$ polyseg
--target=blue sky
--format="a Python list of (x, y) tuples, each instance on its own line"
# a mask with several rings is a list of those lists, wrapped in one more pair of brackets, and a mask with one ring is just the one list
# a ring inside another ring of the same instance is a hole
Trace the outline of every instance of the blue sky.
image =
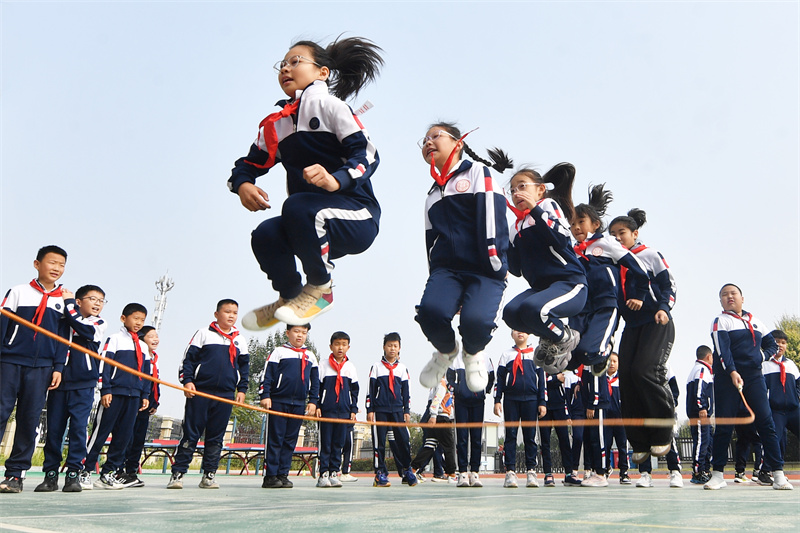
[[(328, 43), (341, 33), (368, 37), (384, 48), (386, 64), (379, 80), (352, 102), (354, 108), (368, 99), (376, 106), (362, 117), (382, 157), (372, 183), (383, 208), (381, 234), (367, 253), (339, 260), (334, 275), (335, 308), (312, 324), (311, 338), (322, 348), (333, 331), (343, 329), (353, 337), (351, 355), (364, 381), (371, 363), (380, 358), (382, 334), (398, 330), (403, 337), (402, 359), (412, 372), (412, 408), (420, 412), (427, 396), (416, 377), (432, 351), (412, 318), (427, 276), (423, 230), (423, 204), (431, 180), (415, 142), (436, 119), (457, 120), (464, 130), (480, 127), (468, 140), (475, 150), (500, 145), (517, 161), (545, 169), (564, 160), (576, 165), (575, 203), (585, 201), (588, 184), (605, 182), (616, 198), (608, 210), (611, 217), (638, 206), (649, 214), (640, 238), (663, 253), (677, 278), (676, 339), (671, 361), (682, 387), (699, 344), (708, 344), (710, 323), (719, 310), (717, 291), (724, 282), (736, 282), (744, 291), (745, 307), (770, 326), (784, 313), (800, 314), (798, 193), (800, 64), (797, 2), (606, 2), (422, 3), (2, 2), (0, 284), (4, 289), (33, 277), (32, 261), (39, 246), (56, 242), (70, 253), (64, 284), (73, 290), (85, 283), (100, 284), (109, 294), (104, 316), (115, 330), (124, 303), (138, 301), (153, 309), (154, 282), (167, 271), (175, 281), (161, 331), (162, 376), (174, 380), (185, 347), (195, 330), (209, 324), (217, 299), (237, 298), (243, 312), (276, 298), (249, 250), (249, 232), (267, 216), (275, 216), (285, 195), (285, 174), (279, 167), (258, 181), (274, 201), (272, 213), (248, 213), (225, 187), (233, 162), (248, 151), (260, 122), (282, 95), (271, 67), (301, 37)], [(510, 343), (509, 329), (502, 323), (486, 353), (495, 360)], [(180, 393), (165, 391), (162, 414), (181, 416), (183, 403)], [(511, 280), (506, 301), (526, 288), (525, 281)]]

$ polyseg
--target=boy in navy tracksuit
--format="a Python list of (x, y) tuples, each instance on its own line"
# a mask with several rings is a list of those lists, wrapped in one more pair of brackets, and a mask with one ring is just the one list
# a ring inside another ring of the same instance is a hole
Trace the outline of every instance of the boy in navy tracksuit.
[(591, 420), (598, 420), (598, 425), (587, 425), (584, 431), (584, 445), (588, 450), (590, 456), (593, 473), (581, 482), (581, 487), (607, 487), (608, 483), (605, 475), (608, 468), (604, 439), (605, 433), (604, 420), (606, 412), (610, 405), (607, 373), (600, 376), (593, 376), (590, 365), (584, 365), (582, 376), (583, 398), (586, 409), (586, 419)]
[[(87, 453), (87, 427), (94, 400), (94, 392), (98, 382), (100, 361), (82, 352), (69, 348), (60, 386), (49, 392), (47, 400), (47, 432), (44, 454), (43, 470), (46, 478), (34, 491), (39, 492), (50, 492), (58, 489), (58, 472), (62, 459), (64, 433), (69, 422), (69, 446), (66, 464), (67, 476), (63, 492), (78, 492), (82, 491), (79, 474), (83, 467), (82, 463)], [(104, 341), (107, 324), (99, 315), (105, 303), (105, 294), (101, 288), (93, 285), (87, 285), (79, 288), (75, 295), (64, 289), (63, 294), (65, 306), (64, 316), (70, 328), (70, 337), (72, 342), (93, 352), (98, 352), (100, 342)]]
[[(0, 493), (18, 493), (22, 491), (24, 472), (31, 468), (31, 459), (35, 448), (36, 432), (47, 391), (55, 389), (60, 385), (66, 354), (66, 346), (2, 315), (0, 326), (0, 435), (4, 434), (7, 422), (16, 404), (16, 430), (13, 449), (5, 464), (5, 479), (0, 482)], [(2, 303), (2, 308), (66, 338), (68, 334), (68, 326), (63, 318), (64, 304), (60, 285), (55, 285), (64, 272), (67, 255), (63, 249), (53, 245), (40, 248), (33, 264), (39, 275), (27, 285), (15, 286), (6, 293)]]
[[(202, 392), (243, 403), (249, 380), (249, 356), (246, 340), (240, 337), (235, 325), (238, 315), (238, 303), (230, 298), (218, 301), (214, 315), (215, 319), (207, 328), (196, 331), (185, 352), (180, 372), (179, 379), (186, 389)], [(178, 447), (167, 489), (182, 489), (184, 477), (192, 460), (199, 438), (205, 434), (202, 468), (203, 472), (199, 487), (205, 489), (219, 489), (215, 476), (219, 462), (225, 433), (233, 405), (196, 395), (191, 392), (183, 392), (187, 399), (183, 424), (183, 435)]]
[[(305, 346), (310, 324), (300, 326), (287, 325), (286, 334), (289, 342), (277, 348), (268, 356), (264, 370), (264, 376), (260, 389), (261, 407), (279, 412), (300, 415), (315, 416), (319, 397), (319, 370), (316, 355)], [(293, 483), (288, 479), (288, 475), (302, 420), (275, 415), (268, 415), (267, 436), (265, 455), (265, 475), (261, 488), (293, 488)]]
[[(621, 484), (631, 484), (628, 472), (627, 440), (625, 427), (621, 425), (605, 425), (604, 430), (605, 451), (608, 465), (607, 475), (612, 467), (612, 439), (616, 442), (618, 453), (618, 460), (619, 480)], [(618, 374), (618, 355), (612, 352), (608, 360), (607, 385), (609, 396), (609, 406), (604, 415), (605, 419), (622, 419)]]
[[(533, 347), (527, 344), (529, 334), (514, 330), (511, 335), (515, 342), (515, 346), (503, 352), (497, 366), (497, 381), (494, 411), (496, 416), (504, 415), (505, 427), (504, 456), (507, 471), (503, 487), (510, 488), (517, 488), (516, 463), (516, 449), (517, 433), (520, 421), (533, 422), (546, 415), (545, 391), (546, 387), (544, 371), (533, 363)], [(537, 449), (535, 441), (535, 426), (526, 426), (522, 428), (525, 454), (525, 465), (527, 472), (526, 487), (538, 487), (539, 483), (535, 472)]]
[[(755, 416), (755, 423), (763, 444), (765, 469), (773, 474), (773, 488), (786, 490), (793, 488), (784, 475), (779, 443), (770, 409), (766, 384), (762, 370), (762, 362), (777, 353), (777, 345), (762, 323), (742, 308), (744, 299), (739, 287), (733, 284), (725, 284), (719, 293), (723, 311), (712, 323), (712, 337), (714, 344), (714, 392), (717, 418), (730, 418), (735, 416), (740, 402), (740, 389)], [(734, 426), (718, 424), (715, 431), (712, 453), (713, 470), (711, 478), (703, 487), (713, 490), (725, 487), (723, 473), (727, 460), (727, 451)]]
[(588, 393), (584, 391), (583, 378), (584, 366), (582, 365), (571, 372), (565, 372), (565, 387), (568, 391), (568, 409), (570, 418), (579, 423), (572, 426), (572, 461), (573, 469), (571, 473), (567, 475), (563, 484), (567, 486), (580, 486), (582, 480), (578, 478), (577, 469), (581, 462), (581, 454), (583, 450), (584, 478), (588, 478), (591, 470), (591, 455), (589, 451), (588, 444), (585, 440), (585, 427), (582, 422), (586, 419), (586, 409), (584, 397)]
[(784, 457), (787, 437), (786, 430), (791, 431), (796, 437), (800, 435), (800, 372), (796, 364), (785, 356), (788, 340), (787, 336), (782, 330), (774, 330), (771, 334), (776, 341), (778, 348), (778, 352), (762, 364), (762, 370), (766, 383), (772, 415), (781, 448), (781, 456)]
[(705, 484), (710, 478), (710, 447), (713, 431), (709, 418), (713, 415), (714, 403), (713, 386), (714, 380), (712, 367), (713, 361), (712, 351), (708, 346), (702, 345), (696, 349), (696, 361), (689, 375), (686, 387), (687, 393), (686, 414), (691, 419), (697, 419), (697, 423), (689, 425), (693, 443), (693, 465), (691, 482), (695, 484)]
[[(96, 468), (98, 458), (109, 434), (113, 437), (108, 447), (106, 460), (101, 469), (99, 479), (93, 483), (93, 488), (118, 489), (124, 488), (116, 477), (116, 473), (124, 464), (126, 450), (132, 435), (137, 413), (149, 407), (149, 390), (151, 382), (117, 367), (103, 362), (101, 368), (101, 404), (96, 413), (93, 431), (88, 445), (90, 450), (85, 460), (81, 483), (85, 490), (91, 486), (91, 472)], [(102, 355), (107, 358), (145, 374), (150, 374), (150, 364), (147, 353), (148, 348), (138, 336), (138, 332), (144, 325), (147, 314), (146, 308), (139, 303), (130, 303), (124, 307), (121, 318), (123, 325), (120, 331), (110, 336), (105, 342)]]
[[(398, 361), (401, 344), (399, 333), (390, 333), (384, 336), (383, 349), (384, 355), (380, 361), (372, 365), (369, 376), (369, 392), (366, 405), (368, 421), (394, 422), (400, 424), (410, 422), (409, 373), (405, 365)], [(388, 473), (385, 462), (385, 444), (388, 433), (391, 429), (390, 445), (398, 470), (411, 487), (417, 484), (417, 479), (410, 467), (411, 460), (409, 431), (405, 426), (382, 426), (372, 426), (373, 438), (375, 479), (373, 485), (377, 487), (389, 487)]]
[[(317, 413), (319, 417), (346, 419), (355, 421), (358, 410), (358, 401), (359, 387), (356, 366), (346, 357), (350, 347), (350, 338), (347, 333), (339, 331), (332, 334), (330, 345), (331, 353), (327, 360), (320, 361), (320, 401)], [(319, 422), (319, 474), (317, 487), (341, 487), (340, 473), (342, 465), (343, 446), (353, 427), (348, 424), (341, 423)]]
[[(572, 475), (572, 453), (569, 435), (569, 428), (565, 425), (559, 425), (552, 428), (547, 424), (541, 424), (540, 429), (540, 439), (542, 451), (543, 468), (545, 473), (544, 487), (555, 487), (553, 475), (550, 443), (551, 429), (555, 430), (558, 440), (565, 476), (564, 484), (568, 484), (567, 477)], [(563, 372), (555, 375), (546, 374), (546, 402), (547, 412), (542, 421), (564, 421), (570, 418), (567, 402), (569, 391), (569, 386), (567, 382), (567, 378)]]
[[(466, 373), (462, 354), (459, 354), (447, 372), (447, 380), (454, 390), (455, 418), (456, 423), (475, 423), (484, 421), (484, 406), (486, 394), (490, 394), (495, 382), (495, 373), (491, 360), (486, 356), (485, 363), (488, 380), (485, 390), (474, 392), (469, 389), (466, 380)], [(458, 427), (456, 431), (456, 444), (459, 475), (457, 486), (482, 487), (478, 472), (481, 464), (482, 438), (483, 427), (464, 428)]]

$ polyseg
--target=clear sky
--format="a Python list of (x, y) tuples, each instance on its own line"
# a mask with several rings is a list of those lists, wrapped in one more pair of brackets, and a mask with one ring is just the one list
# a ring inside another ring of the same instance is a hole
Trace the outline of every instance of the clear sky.
[[(564, 160), (577, 166), (575, 202), (585, 201), (589, 184), (605, 182), (616, 198), (608, 210), (611, 218), (637, 206), (646, 210), (649, 222), (641, 231), (642, 242), (663, 252), (677, 279), (676, 339), (671, 362), (682, 388), (699, 344), (710, 344), (709, 327), (719, 308), (717, 289), (727, 281), (742, 286), (746, 307), (771, 327), (782, 313), (800, 314), (798, 249), (799, 113), (798, 2), (426, 2), (366, 3), (156, 2), (2, 2), (0, 285), (4, 288), (31, 280), (36, 249), (45, 244), (58, 243), (70, 253), (64, 284), (73, 290), (86, 282), (103, 286), (109, 300), (104, 315), (115, 332), (122, 306), (134, 300), (153, 308), (154, 282), (167, 271), (175, 281), (161, 331), (162, 376), (175, 381), (182, 352), (196, 329), (209, 326), (216, 301), (229, 297), (240, 301), (242, 313), (276, 299), (250, 251), (249, 233), (264, 217), (277, 215), (285, 193), (285, 173), (278, 167), (258, 181), (273, 199), (271, 212), (249, 213), (225, 187), (233, 162), (247, 152), (259, 124), (283, 95), (272, 68), (296, 39), (310, 38), (326, 44), (342, 33), (370, 38), (385, 49), (386, 65), (379, 80), (351, 103), (356, 107), (368, 99), (376, 106), (362, 117), (382, 157), (372, 182), (383, 209), (381, 234), (368, 252), (339, 260), (334, 275), (335, 308), (315, 321), (310, 335), (318, 347), (326, 347), (331, 332), (342, 329), (352, 335), (351, 357), (365, 383), (370, 365), (380, 358), (382, 334), (396, 330), (403, 336), (402, 360), (412, 372), (412, 410), (423, 410), (427, 396), (416, 377), (432, 351), (412, 317), (427, 278), (422, 207), (432, 180), (415, 142), (436, 119), (457, 120), (464, 130), (481, 127), (467, 139), (475, 150), (500, 145), (519, 163), (533, 164), (543, 171)], [(509, 329), (502, 323), (486, 352), (495, 360), (511, 342)], [(181, 417), (183, 404), (179, 392), (165, 391), (162, 414)], [(505, 301), (527, 288), (523, 279), (511, 281)]]

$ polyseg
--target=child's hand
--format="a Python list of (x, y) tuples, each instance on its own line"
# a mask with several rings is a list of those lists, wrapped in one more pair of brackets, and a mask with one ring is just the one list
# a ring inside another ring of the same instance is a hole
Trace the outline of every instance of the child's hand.
[(669, 316), (665, 311), (661, 310), (660, 310), (656, 313), (655, 318), (655, 322), (660, 325), (666, 325), (669, 321)]
[(643, 300), (633, 299), (628, 299), (626, 302), (626, 306), (630, 309), (634, 311), (636, 311), (640, 310), (643, 304)]
[(58, 388), (61, 382), (62, 378), (62, 374), (61, 372), (57, 372), (53, 371), (51, 375), (51, 383), (47, 390), (52, 390)]
[(730, 377), (734, 386), (739, 390), (742, 390), (744, 383), (742, 378), (738, 372), (734, 370), (730, 373)]
[(192, 398), (196, 395), (194, 393), (189, 391), (196, 391), (196, 388), (193, 382), (191, 382), (184, 385), (184, 388), (189, 390), (185, 391), (184, 392), (184, 396), (187, 398)]
[(112, 402), (112, 395), (110, 394), (106, 394), (101, 396), (101, 405), (105, 408), (109, 408)]
[(314, 416), (316, 413), (316, 405), (310, 402), (307, 406), (305, 415), (310, 416)]
[(271, 409), (271, 399), (269, 398), (265, 398), (260, 401), (260, 406), (263, 408), (268, 410)]
[(587, 409), (586, 411), (586, 415), (587, 419), (594, 419), (594, 415), (595, 411), (592, 409)]
[(408, 413), (404, 414), (404, 422), (406, 423), (410, 423), (411, 419), (410, 418), (410, 414), (406, 414)]
[(74, 299), (75, 297), (74, 293), (68, 289), (62, 287), (61, 291), (62, 293), (62, 298), (65, 300), (70, 299)]
[(317, 409), (316, 412), (317, 417), (319, 418), (323, 418), (323, 417), (321, 409)]
[(157, 407), (154, 407), (149, 409), (149, 413), (150, 415), (154, 415), (157, 411)]
[(255, 185), (249, 182), (245, 182), (239, 186), (237, 193), (243, 206), (247, 209), (252, 212), (264, 210), (270, 208), (269, 199), (267, 193)]
[(370, 422), (374, 422), (375, 420), (375, 418), (374, 413), (370, 412), (371, 413), (367, 413), (367, 421)]
[(708, 414), (707, 410), (704, 409), (699, 411), (699, 419), (704, 420), (708, 418)]
[(144, 399), (141, 400), (141, 406), (139, 410), (140, 411), (144, 411), (148, 409), (149, 405), (149, 399), (144, 398)]
[(497, 402), (494, 406), (494, 414), (497, 416), (501, 416), (502, 412), (502, 407), (501, 403)]
[(546, 407), (544, 406), (539, 406), (538, 409), (538, 414), (540, 419), (545, 417), (546, 415)]
[(355, 422), (356, 420), (356, 413), (351, 413), (350, 418), (351, 421)]
[(246, 396), (244, 392), (237, 392), (235, 399), (236, 403), (238, 403), (242, 404), (245, 402), (245, 398)]
[(306, 182), (321, 188), (329, 192), (334, 192), (340, 189), (340, 184), (324, 167), (318, 164), (315, 164), (304, 168), (303, 173), (303, 177)]

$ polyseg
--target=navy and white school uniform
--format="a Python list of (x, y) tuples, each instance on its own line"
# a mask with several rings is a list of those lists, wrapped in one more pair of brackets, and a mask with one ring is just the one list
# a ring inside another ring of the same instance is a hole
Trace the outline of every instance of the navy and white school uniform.
[(620, 288), (620, 266), (625, 267), (632, 288), (627, 297), (644, 300), (649, 289), (649, 279), (644, 267), (631, 252), (624, 247), (615, 239), (600, 233), (596, 233), (574, 247), (580, 263), (585, 268), (588, 287), (588, 295), (583, 309), (579, 315), (570, 320), (570, 326), (581, 333), (580, 342), (573, 352), (568, 368), (577, 368), (580, 364), (593, 365), (601, 363), (609, 357), (612, 350), (612, 339), (619, 323), (618, 300), (618, 292)]
[[(585, 427), (580, 421), (586, 420), (586, 408), (585, 397), (588, 391), (584, 390), (583, 380), (584, 366), (582, 365), (573, 371), (568, 371), (564, 373), (565, 377), (564, 387), (567, 395), (567, 405), (570, 418), (580, 422), (572, 425), (572, 459), (573, 471), (577, 470), (581, 462), (582, 456), (585, 470), (590, 470), (592, 463), (591, 454), (589, 450), (588, 443), (585, 443)], [(591, 375), (590, 370), (587, 374)], [(580, 454), (583, 449), (583, 455)]]
[[(192, 383), (198, 391), (231, 400), (235, 399), (236, 392), (247, 392), (249, 378), (249, 356), (247, 339), (233, 326), (229, 332), (223, 332), (215, 321), (206, 328), (198, 330), (193, 336), (185, 351), (179, 373), (179, 380), (184, 386)], [(182, 436), (172, 469), (172, 473), (186, 473), (200, 437), (205, 433), (202, 469), (205, 473), (216, 473), (223, 445), (225, 434), (233, 405), (198, 396), (186, 399)]]
[[(47, 431), (44, 453), (43, 472), (57, 471), (61, 465), (65, 432), (69, 425), (69, 447), (65, 465), (69, 472), (79, 472), (83, 466), (83, 461), (87, 454), (87, 428), (94, 400), (94, 394), (99, 378), (100, 361), (80, 351), (68, 348), (61, 383), (57, 389), (49, 391), (47, 399)], [(70, 341), (92, 352), (98, 352), (100, 343), (104, 340), (107, 324), (102, 318), (95, 316), (83, 317), (77, 308), (75, 298), (66, 299), (64, 317), (70, 328)]]
[(587, 298), (586, 275), (573, 249), (569, 222), (565, 218), (560, 206), (551, 198), (543, 198), (530, 210), (521, 211), (513, 209), (518, 218), (511, 230), (511, 246), (509, 250), (509, 272), (516, 276), (524, 276), (531, 288), (518, 295), (504, 307), (503, 318), (507, 325), (515, 330), (526, 332), (555, 343), (563, 339), (565, 325), (562, 319), (578, 315), (583, 309)]
[[(697, 423), (689, 425), (693, 442), (693, 474), (698, 474), (710, 471), (710, 457), (713, 428), (710, 423), (711, 417), (714, 413), (714, 393), (713, 389), (714, 379), (712, 367), (703, 361), (697, 360), (691, 370), (687, 380), (686, 413), (690, 419), (698, 419)], [(699, 416), (700, 411), (707, 411), (707, 423), (701, 423)]]
[(762, 364), (762, 368), (767, 388), (771, 410), (776, 432), (779, 438), (782, 458), (785, 453), (787, 429), (796, 435), (800, 437), (800, 372), (796, 364), (784, 356), (779, 358), (776, 353)]
[[(495, 380), (495, 372), (492, 362), (488, 357), (484, 357), (488, 379), (486, 390), (475, 392), (471, 391), (466, 382), (466, 374), (462, 354), (458, 354), (446, 374), (448, 383), (452, 386), (455, 405), (455, 420), (457, 424), (464, 423), (475, 423), (484, 421), (484, 409), (486, 395), (491, 393)], [(483, 427), (474, 427), (466, 428), (456, 427), (456, 444), (458, 468), (459, 472), (479, 472), (481, 461)]]
[[(630, 250), (645, 267), (650, 279), (649, 289), (640, 310), (634, 312), (625, 305), (627, 299), (641, 296), (640, 285), (628, 272), (626, 266), (620, 269), (619, 311), (626, 322), (619, 348), (619, 374), (623, 418), (672, 418), (675, 413), (675, 406), (668, 386), (667, 365), (675, 335), (675, 327), (670, 312), (675, 303), (676, 289), (675, 281), (663, 256), (657, 251), (638, 242)], [(667, 427), (628, 426), (627, 436), (635, 453), (649, 451), (652, 446), (666, 445), (672, 441), (672, 429)], [(656, 324), (654, 316), (660, 310), (665, 311), (670, 318), (666, 325)]]
[(456, 468), (455, 447), (453, 428), (454, 412), (454, 397), (446, 378), (442, 377), (438, 386), (432, 389), (428, 412), (428, 418), (436, 421), (435, 427), (423, 427), (423, 445), (411, 462), (412, 470), (421, 471), (433, 457), (440, 448), (443, 452), (444, 458), (444, 474), (448, 476), (454, 476)]
[[(318, 406), (320, 389), (319, 370), (316, 355), (306, 347), (296, 348), (288, 343), (276, 348), (269, 356), (265, 364), (264, 377), (259, 390), (260, 399), (271, 398), (271, 411), (301, 415), (305, 412), (306, 402)], [(268, 415), (265, 460), (265, 476), (270, 477), (288, 475), (302, 420), (275, 415)]]
[(465, 353), (474, 355), (483, 350), (492, 337), (506, 284), (508, 237), (505, 200), (502, 189), (492, 177), (490, 169), (481, 163), (464, 160), (457, 163), (451, 177), (442, 185), (434, 183), (428, 193), (425, 205), (425, 236), (429, 270), (429, 275), (415, 319), (431, 344), (441, 353), (452, 353), (456, 345), (455, 333), (452, 327), (452, 319), (459, 311), (459, 330)]
[[(38, 335), (31, 329), (2, 315), (0, 322), (0, 433), (4, 433), (9, 418), (16, 404), (16, 418), (17, 424), (13, 449), (5, 463), (6, 477), (21, 477), (31, 466), (31, 458), (35, 449), (36, 432), (53, 372), (62, 372), (66, 355), (66, 346), (44, 335)], [(63, 318), (64, 306), (60, 284), (51, 291), (46, 291), (36, 279), (27, 284), (15, 286), (7, 292), (2, 302), (3, 308), (52, 332), (68, 338), (68, 327)]]
[[(374, 421), (405, 423), (404, 415), (410, 413), (409, 373), (407, 367), (396, 359), (394, 363), (390, 363), (383, 357), (379, 362), (372, 365), (369, 375), (369, 391), (366, 404), (367, 413), (374, 413)], [(372, 426), (374, 457), (374, 469), (376, 474), (381, 473), (388, 475), (385, 463), (385, 444), (388, 436), (390, 446), (399, 472), (403, 473), (410, 467), (411, 459), (409, 431), (404, 425), (396, 426)]]
[[(570, 389), (570, 384), (566, 373), (562, 374), (563, 382), (558, 379), (558, 375), (552, 375), (545, 373), (546, 379), (546, 402), (547, 412), (541, 421), (557, 421), (561, 422), (570, 419), (568, 404)], [(565, 475), (570, 475), (574, 468), (572, 461), (572, 452), (568, 427), (564, 425), (559, 425), (554, 427), (558, 440)], [(543, 467), (545, 474), (553, 473), (550, 443), (551, 439), (551, 426), (544, 424), (540, 424), (540, 440), (542, 451)], [(570, 371), (569, 375), (574, 375)]]
[[(533, 422), (538, 421), (538, 408), (546, 406), (545, 394), (546, 383), (543, 369), (534, 365), (533, 358), (533, 347), (529, 346), (523, 349), (514, 346), (502, 353), (497, 368), (497, 385), (495, 389), (495, 403), (502, 403), (505, 426), (504, 455), (506, 471), (516, 471), (516, 453), (517, 435), (520, 421)], [(530, 470), (535, 469), (538, 449), (535, 440), (536, 430), (535, 426), (526, 426), (522, 428), (525, 456), (525, 469)]]
[[(618, 454), (617, 466), (620, 476), (627, 473), (628, 468), (627, 443), (627, 439), (625, 426), (619, 425), (604, 425), (604, 432), (603, 439), (605, 447), (605, 453), (609, 470), (616, 465), (612, 465), (612, 438), (616, 443)], [(608, 390), (609, 398), (608, 406), (603, 413), (604, 420), (622, 418), (618, 372), (606, 377), (606, 385)]]
[[(282, 111), (265, 118), (259, 126), (258, 136), (247, 156), (237, 160), (227, 185), (234, 194), (244, 182), (253, 183), (278, 162), (286, 168), (288, 197), (282, 205), (281, 215), (262, 222), (252, 233), (252, 248), (261, 268), (272, 282), (273, 287), (286, 300), (298, 295), (303, 287), (294, 257), (300, 258), (308, 283), (321, 286), (329, 281), (334, 259), (363, 252), (371, 245), (378, 233), (380, 210), (369, 179), (379, 165), (379, 156), (366, 130), (348, 105), (328, 92), (325, 81), (317, 80), (288, 100), (279, 101)], [(337, 181), (341, 188), (332, 193), (310, 184), (303, 179), (303, 168), (320, 163)]]
[[(714, 349), (714, 393), (717, 418), (730, 418), (736, 416), (740, 403), (740, 395), (730, 378), (730, 372), (737, 371), (744, 381), (743, 392), (745, 399), (755, 415), (755, 426), (761, 438), (764, 451), (764, 464), (767, 471), (783, 470), (783, 462), (769, 402), (765, 379), (762, 373), (762, 363), (777, 352), (777, 344), (762, 322), (746, 311), (742, 311), (742, 315), (726, 311), (713, 320), (711, 333)], [(733, 425), (716, 424), (712, 452), (712, 464), (715, 471), (723, 472), (727, 461), (727, 450), (733, 430)]]
[(598, 421), (598, 425), (587, 425), (584, 430), (584, 445), (588, 450), (591, 460), (592, 469), (602, 477), (609, 469), (609, 464), (606, 452), (605, 429), (604, 420), (610, 404), (610, 393), (608, 385), (608, 376), (605, 374), (601, 376), (594, 376), (591, 371), (591, 367), (584, 366), (582, 374), (582, 384), (584, 404), (587, 410), (594, 410), (594, 419)]
[[(155, 412), (160, 404), (160, 385), (154, 381), (149, 382), (148, 408), (138, 412), (134, 425), (133, 431), (125, 456), (124, 470), (126, 474), (133, 475), (138, 474), (140, 467), (140, 460), (144, 447), (148, 432), (151, 413)], [(149, 353), (150, 367), (150, 373), (153, 378), (158, 379), (159, 377), (158, 354), (154, 351)]]
[[(320, 380), (320, 399), (319, 408), (324, 418), (350, 419), (352, 415), (358, 413), (358, 406), (359, 384), (355, 365), (345, 356), (341, 363), (337, 363), (332, 353), (328, 358), (320, 362), (319, 376)], [(319, 422), (319, 472), (324, 473), (333, 473), (341, 471), (343, 450), (346, 440), (351, 434), (352, 426), (348, 424), (324, 422)]]
[[(124, 464), (126, 450), (132, 435), (136, 417), (144, 399), (148, 399), (151, 382), (115, 366), (101, 362), (100, 396), (112, 395), (110, 407), (99, 406), (96, 412), (94, 426), (88, 445), (89, 449), (83, 468), (91, 473), (97, 465), (97, 460), (108, 436), (112, 434), (112, 441), (108, 447), (106, 460), (101, 469), (102, 474), (119, 470)], [(102, 356), (145, 374), (150, 373), (150, 364), (147, 345), (123, 326), (119, 331), (108, 337), (103, 346)]]

